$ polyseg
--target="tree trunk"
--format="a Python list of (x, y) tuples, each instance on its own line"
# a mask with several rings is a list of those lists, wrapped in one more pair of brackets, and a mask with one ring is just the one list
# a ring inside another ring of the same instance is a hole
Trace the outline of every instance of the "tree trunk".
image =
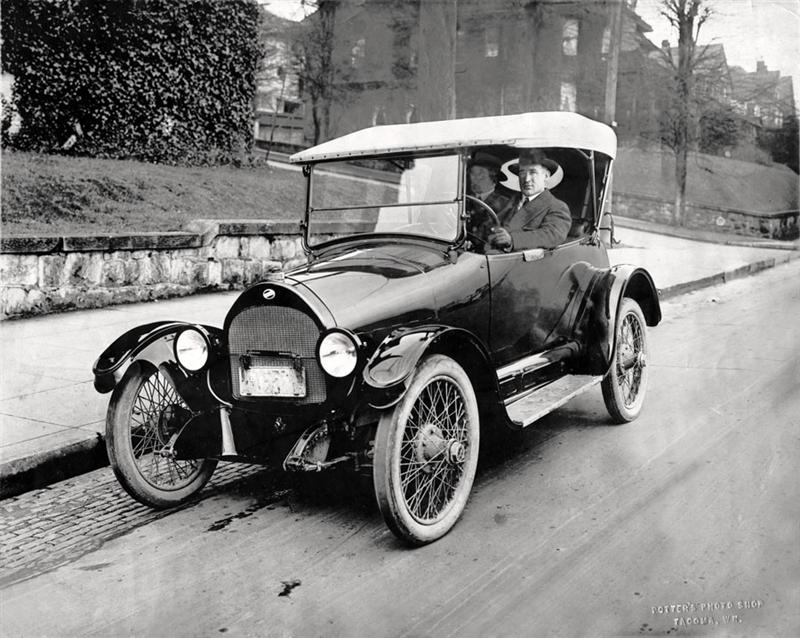
[(449, 119), (455, 118), (455, 89), (456, 29), (457, 15), (456, 0), (421, 0), (419, 14), (420, 27), (419, 31), (420, 39), (418, 50), (419, 58), (417, 79), (418, 83), (417, 92), (418, 113), (422, 121)]
[(678, 22), (678, 49), (676, 98), (677, 118), (675, 153), (676, 158), (675, 173), (677, 187), (673, 223), (681, 226), (685, 224), (685, 200), (688, 150), (691, 136), (690, 130), (692, 115), (690, 102), (693, 91), (693, 79), (695, 60), (694, 26), (702, 0), (692, 0), (680, 4), (680, 18)]
[(677, 149), (675, 167), (676, 190), (675, 203), (675, 208), (673, 212), (673, 224), (681, 226), (685, 225), (685, 198), (687, 175), (687, 164), (688, 150), (686, 141), (685, 139), (683, 145)]

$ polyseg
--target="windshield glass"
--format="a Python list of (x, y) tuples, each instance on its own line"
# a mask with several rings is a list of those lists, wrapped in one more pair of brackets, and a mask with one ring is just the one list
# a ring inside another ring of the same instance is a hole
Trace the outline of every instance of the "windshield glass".
[(446, 241), (454, 241), (458, 232), (458, 192), (459, 156), (451, 155), (435, 157), (400, 157), (388, 159), (349, 160), (316, 165), (312, 170), (308, 244), (313, 246), (334, 238), (367, 233), (395, 233), (430, 237)]

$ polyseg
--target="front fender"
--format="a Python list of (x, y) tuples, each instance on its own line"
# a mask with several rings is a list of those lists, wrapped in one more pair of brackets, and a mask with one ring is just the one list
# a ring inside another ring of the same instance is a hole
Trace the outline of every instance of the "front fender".
[(439, 352), (455, 359), (465, 368), (473, 379), (492, 378), (487, 372), (491, 369), (487, 352), (480, 344), (475, 336), (463, 329), (434, 325), (393, 332), (384, 339), (366, 363), (362, 374), (365, 399), (374, 408), (383, 409), (395, 404), (402, 398), (413, 373), (422, 357), (429, 352)]
[(208, 334), (211, 344), (210, 358), (213, 359), (223, 355), (224, 341), (222, 331), (216, 327), (185, 322), (169, 321), (161, 321), (142, 325), (128, 331), (119, 337), (103, 351), (93, 365), (94, 387), (100, 393), (110, 392), (117, 384), (133, 361), (147, 361), (155, 367), (175, 369), (179, 368), (174, 356), (173, 343), (176, 334), (187, 327), (200, 327)]
[(587, 332), (588, 342), (585, 364), (581, 372), (589, 374), (604, 374), (608, 371), (615, 345), (616, 329), (620, 304), (624, 297), (635, 299), (641, 308), (648, 326), (655, 326), (661, 321), (661, 312), (657, 289), (650, 274), (642, 268), (627, 264), (611, 267), (593, 291), (591, 300), (592, 310), (588, 319), (589, 323)]

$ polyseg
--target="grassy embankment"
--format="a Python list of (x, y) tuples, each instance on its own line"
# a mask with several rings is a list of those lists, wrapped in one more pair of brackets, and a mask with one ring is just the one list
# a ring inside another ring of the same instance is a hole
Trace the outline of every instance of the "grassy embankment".
[(59, 235), (181, 230), (192, 219), (301, 219), (304, 203), (304, 180), (301, 173), (262, 164), (244, 168), (224, 167), (185, 168), (126, 161), (66, 157), (2, 151), (2, 223), (0, 230), (3, 236)]

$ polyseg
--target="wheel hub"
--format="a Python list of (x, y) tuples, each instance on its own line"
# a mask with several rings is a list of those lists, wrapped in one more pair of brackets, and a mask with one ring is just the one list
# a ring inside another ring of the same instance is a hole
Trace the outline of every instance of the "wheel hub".
[(424, 463), (428, 463), (446, 451), (446, 442), (439, 427), (431, 423), (427, 423), (420, 428), (416, 437), (415, 446), (416, 457), (419, 462)]
[(177, 404), (171, 404), (164, 407), (158, 419), (157, 430), (159, 440), (164, 444), (176, 432), (178, 431), (191, 415), (189, 411)]
[(447, 461), (451, 464), (456, 464), (463, 463), (466, 459), (467, 448), (461, 441), (454, 440), (450, 440), (448, 444), (447, 453)]
[(629, 346), (624, 346), (621, 350), (619, 359), (621, 368), (626, 371), (635, 367), (643, 368), (646, 364), (646, 354), (642, 351), (637, 353)]
[(416, 458), (419, 462), (427, 464), (424, 470), (431, 471), (431, 461), (443, 460), (450, 464), (463, 463), (466, 458), (467, 450), (463, 442), (452, 438), (445, 438), (441, 429), (435, 424), (429, 423), (420, 428), (415, 443)]

